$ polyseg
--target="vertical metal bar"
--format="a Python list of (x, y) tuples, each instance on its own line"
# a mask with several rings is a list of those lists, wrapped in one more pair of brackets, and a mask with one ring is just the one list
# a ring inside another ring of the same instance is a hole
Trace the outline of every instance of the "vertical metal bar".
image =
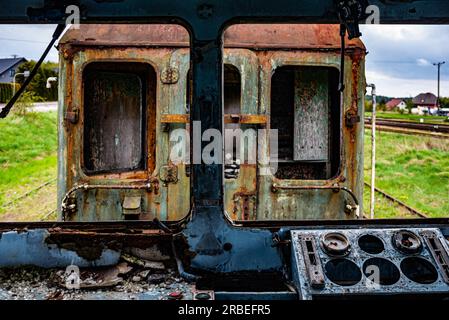
[(376, 87), (373, 83), (369, 85), (366, 85), (372, 89), (371, 94), (372, 92), (372, 117), (371, 124), (372, 128), (371, 132), (371, 142), (372, 146), (371, 159), (371, 180), (370, 203), (370, 218), (374, 220), (375, 212), (375, 176), (376, 154), (376, 106), (377, 108), (376, 101)]
[[(438, 70), (438, 78), (437, 80), (438, 82), (437, 87), (438, 85), (437, 92), (437, 109), (439, 109), (440, 105), (439, 100), (440, 102), (440, 70), (442, 65), (446, 63), (445, 61), (441, 61), (443, 62), (433, 63), (434, 66), (437, 66)], [(430, 110), (429, 108), (429, 112), (430, 114)]]
[[(195, 208), (202, 207), (223, 207), (223, 148), (224, 142), (222, 133), (218, 142), (214, 141), (219, 150), (219, 159), (218, 163), (206, 164), (202, 156), (203, 148), (211, 142), (209, 141), (201, 141), (204, 132), (208, 129), (214, 129), (222, 132), (223, 126), (223, 111), (222, 82), (223, 75), (222, 38), (220, 34), (216, 39), (199, 40), (193, 36), (191, 49), (193, 84), (193, 107), (191, 111), (191, 130), (195, 131), (196, 126), (197, 133), (191, 131), (192, 143), (192, 165), (191, 188), (192, 201)], [(213, 211), (221, 214), (222, 210)]]
[[(437, 108), (439, 108), (440, 92), (440, 73), (441, 63), (437, 63), (437, 69), (438, 67), (437, 75), (438, 73), (437, 78)], [(430, 113), (430, 107), (429, 109), (429, 115)]]

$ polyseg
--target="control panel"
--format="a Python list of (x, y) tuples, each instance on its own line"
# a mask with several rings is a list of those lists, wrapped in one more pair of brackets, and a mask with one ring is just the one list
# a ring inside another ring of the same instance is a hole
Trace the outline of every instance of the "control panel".
[(292, 247), (292, 269), (294, 282), (298, 290), (300, 299), (311, 299), (347, 295), (352, 297), (360, 295), (379, 296), (387, 294), (412, 295), (449, 295), (449, 254), (448, 243), (438, 228), (412, 228), (408, 229), (344, 229), (322, 230), (291, 230)]

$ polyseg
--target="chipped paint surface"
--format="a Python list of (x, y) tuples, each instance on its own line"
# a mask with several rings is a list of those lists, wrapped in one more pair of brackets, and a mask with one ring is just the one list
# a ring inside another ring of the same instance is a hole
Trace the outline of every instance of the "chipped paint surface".
[[(338, 23), (332, 0), (295, 2), (289, 1), (280, 6), (277, 2), (262, 0), (257, 10), (251, 5), (236, 6), (233, 2), (210, 1), (212, 5), (200, 6), (195, 10), (196, 2), (187, 1), (180, 4), (176, 2), (158, 3), (140, 1), (140, 10), (130, 10), (129, 3), (105, 4), (83, 1), (83, 21), (88, 23), (117, 22), (132, 18), (134, 22), (165, 22), (167, 16), (172, 22), (181, 22), (190, 27), (191, 43), (186, 32), (170, 26), (161, 26), (159, 34), (148, 33), (148, 26), (127, 26), (124, 33), (117, 32), (120, 26), (102, 28), (95, 25), (89, 32), (83, 28), (80, 35), (86, 35), (78, 43), (67, 41), (61, 45), (60, 104), (60, 140), (58, 184), (60, 204), (65, 193), (76, 184), (84, 183), (128, 185), (137, 182), (147, 182), (149, 177), (158, 179), (158, 169), (167, 164), (168, 135), (160, 127), (162, 114), (185, 114), (185, 96), (186, 74), (189, 64), (188, 46), (191, 45), (193, 79), (192, 83), (191, 120), (202, 120), (209, 127), (221, 130), (223, 126), (222, 101), (223, 58), (221, 29), (230, 21), (251, 22), (293, 22)], [(341, 218), (342, 206), (346, 200), (341, 188), (350, 188), (361, 198), (363, 167), (363, 123), (353, 122), (363, 114), (364, 76), (364, 48), (358, 40), (348, 43), (346, 70), (346, 90), (340, 119), (341, 131), (340, 170), (337, 177), (324, 181), (278, 181), (272, 176), (259, 177), (260, 165), (241, 174), (248, 179), (230, 182), (229, 191), (223, 192), (223, 165), (196, 165), (179, 168), (178, 174), (184, 174), (177, 184), (169, 183), (151, 191), (95, 190), (81, 190), (70, 221), (122, 220), (121, 202), (126, 195), (143, 198), (141, 219), (156, 217), (169, 220), (181, 217), (191, 210), (190, 221), (169, 227), (183, 238), (183, 257), (196, 271), (222, 274), (246, 271), (259, 279), (263, 272), (273, 271), (283, 275), (289, 255), (281, 250), (289, 242), (285, 235), (292, 229), (356, 229), (360, 232), (372, 228), (380, 231), (390, 224), (408, 229), (413, 225), (435, 224), (448, 239), (448, 219), (412, 221), (288, 221), (259, 221), (263, 219)], [(155, 148), (146, 170), (110, 174), (86, 175), (82, 169), (83, 105), (81, 76), (86, 63), (93, 61), (110, 61), (131, 61), (152, 64), (160, 80), (169, 86), (157, 86), (155, 102), (155, 120), (153, 134), (148, 134), (149, 147)], [(339, 43), (337, 27), (310, 25), (299, 30), (286, 24), (275, 31), (243, 25), (234, 27), (224, 38), (228, 51), (223, 55), (242, 72), (242, 85), (249, 89), (243, 96), (242, 110), (251, 105), (254, 114), (265, 115), (270, 126), (270, 80), (274, 70), (284, 64), (339, 67), (338, 56)], [(8, 262), (8, 253), (15, 259), (14, 263), (42, 263), (42, 257), (53, 259), (54, 263), (66, 258), (54, 254), (57, 249), (66, 257), (84, 257), (90, 261), (102, 259), (104, 247), (117, 253), (124, 245), (145, 250), (167, 237), (147, 221), (139, 224), (144, 229), (122, 222), (111, 224), (95, 223), (97, 228), (86, 222), (77, 227), (70, 223), (15, 225), (3, 225), (0, 241), (3, 261)], [(440, 23), (449, 21), (447, 15), (449, 5), (442, 1), (419, 1), (411, 7), (403, 1), (375, 1), (383, 13), (383, 23), (401, 22)], [(5, 14), (0, 13), (2, 21), (21, 22), (64, 22), (63, 7), (50, 1), (40, 5), (30, 5), (32, 1), (23, 1), (18, 4), (6, 4)], [(243, 197), (251, 197), (255, 187), (257, 194), (257, 221), (240, 221), (235, 225), (223, 215), (224, 207), (230, 207), (230, 200), (237, 200), (239, 207), (245, 207)], [(235, 59), (245, 54), (228, 52), (234, 50), (249, 50), (256, 61), (241, 63)], [(162, 76), (167, 67), (177, 67), (180, 77)], [(267, 137), (260, 145), (263, 161), (268, 155), (269, 145)], [(31, 262), (22, 255), (37, 255)], [(23, 248), (24, 244), (38, 251), (30, 252)], [(184, 122), (172, 126), (184, 127)], [(259, 295), (243, 293), (246, 297)], [(16, 256), (12, 248), (18, 248)], [(85, 249), (91, 245), (95, 250)], [(131, 36), (134, 44), (128, 42)]]
[(59, 267), (64, 267), (68, 265), (76, 265), (80, 267), (88, 267), (113, 265), (117, 263), (120, 257), (120, 252), (115, 250), (107, 249), (102, 249), (98, 258), (90, 260), (80, 257), (76, 252), (59, 247), (55, 244), (45, 243), (50, 234), (47, 229), (35, 229), (24, 232), (11, 231), (2, 233), (0, 240), (0, 267), (14, 267), (31, 265), (48, 268)]
[[(81, 30), (71, 30), (60, 40), (61, 69), (60, 136), (59, 193), (59, 201), (68, 189), (76, 184), (123, 184), (142, 183), (151, 179), (160, 179), (160, 167), (171, 165), (169, 157), (170, 152), (169, 133), (178, 128), (188, 128), (189, 116), (186, 103), (189, 64), (188, 35), (182, 27), (171, 25), (139, 26), (129, 39), (128, 29), (132, 26), (83, 26)], [(149, 99), (148, 107), (155, 110), (154, 119), (149, 116), (148, 125), (155, 130), (147, 132), (148, 145), (155, 148), (149, 150), (148, 157), (155, 164), (147, 166), (152, 170), (124, 171), (120, 173), (87, 175), (83, 163), (83, 71), (90, 62), (136, 62), (150, 65), (156, 72), (155, 102)], [(281, 66), (312, 66), (339, 67), (338, 40), (338, 26), (292, 25), (272, 25), (269, 33), (264, 25), (237, 25), (229, 28), (225, 34), (224, 63), (232, 65), (238, 69), (241, 75), (241, 106), (240, 115), (225, 115), (225, 123), (240, 123), (242, 128), (269, 128), (271, 75)], [(354, 217), (344, 213), (345, 206), (350, 202), (343, 194), (325, 190), (305, 191), (282, 191), (275, 193), (271, 191), (273, 183), (289, 186), (302, 185), (342, 185), (354, 190), (358, 197), (362, 197), (362, 144), (360, 138), (364, 124), (360, 123), (353, 128), (342, 127), (341, 165), (338, 176), (329, 180), (280, 180), (273, 176), (259, 176), (260, 166), (246, 164), (241, 166), (237, 179), (225, 179), (225, 210), (234, 219), (266, 220), (281, 219), (345, 219)], [(68, 220), (85, 221), (118, 220), (124, 219), (122, 204), (125, 197), (142, 197), (142, 207), (139, 219), (147, 220), (156, 217), (162, 220), (178, 220), (187, 215), (190, 209), (190, 169), (183, 163), (178, 164), (176, 183), (160, 183), (158, 193), (141, 190), (95, 190), (79, 192), (76, 198), (76, 213), (69, 216)], [(362, 114), (364, 89), (363, 58), (365, 49), (359, 39), (347, 43), (346, 74), (352, 74), (346, 78), (344, 113), (351, 111)], [(162, 83), (162, 73), (169, 66), (179, 73), (176, 83)], [(268, 137), (260, 137), (260, 163), (269, 156)], [(74, 124), (64, 121), (65, 112), (78, 109), (80, 121)], [(298, 32), (305, 37), (292, 36)]]

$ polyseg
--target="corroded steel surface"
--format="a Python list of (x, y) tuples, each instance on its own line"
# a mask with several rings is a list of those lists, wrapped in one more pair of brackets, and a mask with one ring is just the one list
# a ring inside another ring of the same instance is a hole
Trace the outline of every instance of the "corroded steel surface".
[[(258, 48), (267, 49), (271, 48), (288, 49), (340, 49), (339, 25), (287, 24), (246, 24), (230, 26), (224, 33), (224, 47), (245, 48), (253, 49)], [(185, 47), (189, 47), (189, 35), (186, 29), (178, 25), (119, 25), (106, 24), (102, 25), (81, 25), (79, 29), (72, 29), (66, 32), (60, 41), (61, 44), (68, 43), (88, 45), (113, 45)], [(347, 40), (347, 47), (365, 49), (363, 44), (359, 39)]]
[[(188, 128), (191, 117), (188, 113), (186, 103), (187, 87), (190, 56), (187, 46), (188, 34), (183, 27), (172, 25), (82, 25), (80, 30), (69, 30), (61, 40), (59, 46), (61, 58), (61, 108), (60, 155), (59, 193), (60, 199), (75, 184), (126, 184), (160, 180), (161, 169), (173, 165), (170, 161), (170, 133), (176, 129)], [(361, 200), (363, 187), (362, 174), (362, 122), (350, 127), (344, 121), (346, 113), (362, 116), (365, 80), (363, 69), (365, 49), (360, 40), (349, 41), (346, 53), (346, 88), (340, 125), (341, 131), (341, 159), (338, 174), (330, 179), (322, 180), (291, 180), (279, 179), (272, 175), (260, 175), (261, 166), (254, 164), (241, 164), (237, 178), (225, 180), (224, 206), (227, 213), (234, 220), (348, 219), (355, 218), (354, 213), (344, 209), (353, 202), (344, 192), (334, 192), (330, 189), (300, 190), (290, 187), (312, 185), (328, 187), (336, 185), (349, 187)], [(89, 63), (94, 62), (138, 62), (152, 65), (156, 74), (156, 86), (151, 88), (152, 94), (147, 108), (157, 113), (149, 121), (148, 146), (155, 148), (147, 153), (153, 169), (88, 175), (84, 173), (82, 144), (83, 136), (83, 70)], [(278, 68), (284, 66), (317, 66), (339, 69), (339, 54), (338, 25), (236, 25), (230, 27), (225, 34), (224, 63), (234, 66), (240, 73), (241, 81), (240, 114), (226, 114), (223, 122), (227, 124), (239, 124), (241, 128), (261, 129), (270, 127), (271, 76)], [(176, 165), (177, 177), (171, 182), (159, 181), (157, 192), (141, 190), (98, 190), (82, 191), (77, 194), (77, 211), (67, 219), (82, 221), (123, 220), (122, 205), (125, 196), (142, 197), (142, 212), (139, 218), (145, 220), (156, 217), (162, 220), (179, 220), (188, 214), (190, 209), (190, 167), (183, 163)], [(268, 136), (259, 137), (259, 162), (268, 159), (270, 150)], [(80, 122), (71, 123), (62, 119), (64, 113), (78, 109)], [(176, 81), (166, 82), (161, 74), (168, 68), (177, 72)], [(278, 192), (272, 192), (275, 184), (281, 187)]]
[[(285, 52), (230, 52), (223, 54), (221, 47), (221, 30), (229, 22), (248, 22), (263, 21), (338, 23), (333, 0), (270, 1), (260, 0), (257, 7), (247, 1), (208, 1), (208, 5), (197, 6), (197, 1), (148, 1), (134, 0), (118, 2), (81, 0), (83, 22), (123, 22), (131, 19), (135, 22), (181, 22), (190, 26), (191, 50), (195, 55), (190, 60), (187, 47), (180, 50), (166, 50), (176, 45), (166, 45), (154, 51), (137, 49), (128, 43), (100, 46), (100, 42), (91, 41), (95, 48), (69, 46), (61, 48), (60, 97), (60, 124), (59, 179), (60, 201), (65, 192), (76, 183), (127, 183), (146, 179), (157, 172), (136, 172), (92, 177), (83, 175), (81, 159), (82, 121), (76, 121), (78, 111), (81, 119), (83, 114), (82, 85), (80, 78), (84, 66), (91, 61), (138, 61), (151, 64), (159, 75), (167, 65), (180, 65), (179, 84), (165, 87), (159, 84), (157, 90), (158, 109), (154, 139), (156, 167), (167, 164), (168, 136), (162, 134), (159, 128), (161, 114), (185, 114), (186, 73), (191, 62), (193, 78), (191, 119), (204, 121), (206, 128), (222, 129), (223, 125), (223, 72), (222, 59), (238, 67), (245, 79), (242, 83), (242, 113), (270, 115), (270, 81), (273, 70), (284, 64), (338, 66), (338, 45), (322, 43), (322, 47), (294, 47), (293, 43), (286, 47), (274, 47)], [(171, 219), (189, 210), (190, 198), (195, 205), (191, 219), (182, 229), (181, 237), (185, 240), (183, 256), (196, 271), (207, 271), (220, 274), (245, 272), (259, 278), (263, 272), (277, 272), (284, 275), (289, 257), (281, 247), (289, 239), (281, 236), (279, 241), (275, 241), (275, 231), (285, 235), (295, 225), (308, 225), (311, 229), (328, 228), (327, 224), (337, 224), (342, 228), (368, 229), (371, 224), (381, 228), (388, 224), (407, 227), (435, 223), (447, 234), (448, 221), (385, 221), (279, 222), (250, 221), (233, 225), (223, 217), (223, 166), (199, 164), (192, 167), (192, 177), (163, 187), (157, 197), (148, 196), (147, 201), (152, 203), (154, 212), (162, 218)], [(353, 121), (363, 114), (363, 98), (365, 87), (363, 63), (365, 51), (361, 46), (347, 51), (346, 80), (345, 102), (342, 112), (341, 165), (338, 177), (327, 181), (274, 181), (278, 185), (288, 186), (317, 184), (349, 186), (361, 197), (363, 169), (363, 124)], [(24, 263), (40, 265), (49, 261), (57, 265), (66, 265), (81, 257), (76, 250), (69, 250), (61, 241), (47, 246), (42, 240), (47, 238), (51, 226), (43, 225), (41, 230), (34, 225), (15, 231), (16, 225), (6, 225), (0, 239), (2, 265), (10, 265), (10, 258), (25, 258)], [(285, 218), (282, 203), (288, 210), (286, 215), (299, 212), (309, 218), (335, 218), (335, 212), (341, 212), (342, 198), (341, 193), (324, 193), (323, 189), (308, 195), (270, 194), (273, 184), (273, 177), (264, 177), (265, 181), (256, 181), (258, 195), (267, 197), (257, 210), (267, 214), (266, 218)], [(427, 22), (440, 23), (448, 21), (449, 4), (445, 1), (428, 0), (418, 1), (394, 1), (372, 0), (381, 9), (382, 23)], [(64, 7), (60, 2), (24, 0), (6, 3), (0, 16), (1, 21), (60, 23), (65, 22)], [(80, 202), (86, 209), (73, 219), (85, 220), (120, 219), (119, 203), (124, 195), (98, 192), (82, 195)], [(113, 265), (120, 256), (120, 251), (108, 250), (101, 263)], [(93, 242), (99, 234), (83, 234), (90, 224), (82, 224), (80, 233), (90, 239), (81, 245), (82, 249)], [(236, 190), (234, 199), (250, 195), (251, 191)], [(80, 259), (83, 264), (93, 264), (98, 255), (89, 255), (89, 259)], [(249, 44), (249, 49), (263, 49), (263, 41)], [(266, 157), (269, 144), (266, 140), (261, 146)], [(77, 232), (66, 239), (75, 243), (78, 237)], [(112, 233), (116, 233), (121, 223), (112, 224)], [(185, 195), (191, 181), (193, 194)], [(60, 241), (68, 235), (62, 230)], [(67, 223), (55, 223), (55, 226), (67, 226)], [(65, 121), (66, 110), (71, 120)], [(127, 36), (137, 29), (133, 26)], [(239, 206), (245, 205), (247, 198)]]

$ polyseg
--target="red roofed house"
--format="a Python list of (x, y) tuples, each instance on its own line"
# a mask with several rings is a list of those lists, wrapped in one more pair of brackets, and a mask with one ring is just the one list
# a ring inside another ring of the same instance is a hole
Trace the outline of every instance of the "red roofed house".
[(386, 103), (386, 109), (387, 111), (391, 111), (396, 108), (400, 110), (405, 110), (407, 106), (406, 102), (403, 99), (396, 99), (396, 98), (391, 100)]
[(428, 113), (431, 114), (435, 114), (438, 110), (437, 102), (437, 98), (434, 94), (430, 93), (422, 93), (415, 97), (412, 102), (418, 110), (418, 114)]

